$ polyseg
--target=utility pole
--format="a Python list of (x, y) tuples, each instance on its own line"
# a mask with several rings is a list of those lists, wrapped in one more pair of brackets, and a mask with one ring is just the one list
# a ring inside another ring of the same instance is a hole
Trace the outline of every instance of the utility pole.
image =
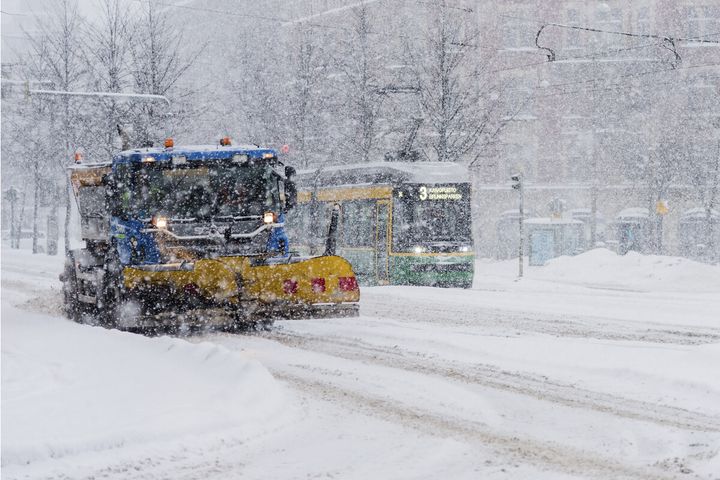
[(522, 279), (523, 273), (523, 266), (524, 228), (524, 191), (522, 174), (519, 173), (510, 177), (513, 182), (512, 188), (519, 191), (519, 270), (518, 277)]
[(599, 189), (599, 180), (598, 156), (596, 151), (593, 152), (593, 167), (591, 191), (590, 232), (590, 244), (589, 249), (594, 249), (597, 242), (597, 209)]

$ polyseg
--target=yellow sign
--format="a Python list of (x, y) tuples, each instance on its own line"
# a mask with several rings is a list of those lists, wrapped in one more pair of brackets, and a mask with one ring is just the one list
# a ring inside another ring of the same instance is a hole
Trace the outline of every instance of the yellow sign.
[(659, 200), (656, 204), (656, 213), (660, 215), (665, 215), (669, 212), (669, 208), (666, 201), (664, 200)]

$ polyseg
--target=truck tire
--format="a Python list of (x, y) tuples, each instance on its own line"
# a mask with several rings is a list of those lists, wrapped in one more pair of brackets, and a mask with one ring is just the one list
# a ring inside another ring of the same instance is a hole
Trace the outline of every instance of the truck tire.
[(101, 291), (98, 297), (98, 316), (100, 324), (107, 328), (117, 328), (124, 295), (124, 291), (122, 283), (122, 266), (117, 254), (115, 245), (113, 244), (106, 256), (103, 266), (103, 279), (101, 287)]
[(72, 252), (68, 252), (62, 276), (63, 304), (63, 309), (65, 314), (69, 319), (77, 322), (81, 320), (82, 316), (82, 311), (80, 302), (78, 298), (77, 278), (75, 268), (75, 258)]
[(142, 329), (138, 322), (142, 319), (142, 307), (138, 300), (134, 299), (124, 288), (123, 275), (123, 267), (120, 261), (115, 245), (112, 245), (106, 257), (103, 268), (104, 270), (102, 295), (103, 301), (103, 307), (100, 316), (101, 324), (107, 328), (115, 328), (121, 330), (136, 332), (141, 332)]

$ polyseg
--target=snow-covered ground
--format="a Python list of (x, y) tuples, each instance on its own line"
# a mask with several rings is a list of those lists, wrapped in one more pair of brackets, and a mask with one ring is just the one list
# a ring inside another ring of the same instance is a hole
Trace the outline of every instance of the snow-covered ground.
[(61, 259), (2, 248), (2, 478), (491, 478), (720, 478), (720, 268), (677, 258), (633, 255), (619, 257), (603, 249), (552, 261), (545, 267), (526, 268), (526, 278), (516, 282), (516, 262), (478, 261), (474, 290), (397, 287), (363, 288), (360, 318), (278, 322), (272, 332), (250, 335), (208, 333), (180, 339), (150, 338), (73, 323), (60, 317), (58, 275)]

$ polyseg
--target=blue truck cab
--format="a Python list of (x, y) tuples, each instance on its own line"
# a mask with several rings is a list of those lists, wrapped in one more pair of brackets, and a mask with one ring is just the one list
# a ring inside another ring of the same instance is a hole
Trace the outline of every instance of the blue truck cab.
[[(121, 265), (163, 265), (200, 257), (237, 255), (254, 256), (288, 256), (289, 242), (284, 227), (286, 211), (295, 204), (294, 169), (279, 162), (276, 150), (249, 145), (234, 146), (227, 140), (219, 145), (184, 146), (176, 148), (168, 141), (165, 148), (146, 148), (127, 150), (115, 155), (110, 163), (76, 166), (71, 173), (81, 209), (84, 239), (89, 242), (107, 241), (111, 251), (115, 251)], [(99, 202), (104, 202), (104, 228), (93, 228), (93, 210), (102, 211)], [(94, 202), (79, 197), (93, 194), (91, 189), (79, 188), (93, 184), (93, 178), (103, 191)]]

